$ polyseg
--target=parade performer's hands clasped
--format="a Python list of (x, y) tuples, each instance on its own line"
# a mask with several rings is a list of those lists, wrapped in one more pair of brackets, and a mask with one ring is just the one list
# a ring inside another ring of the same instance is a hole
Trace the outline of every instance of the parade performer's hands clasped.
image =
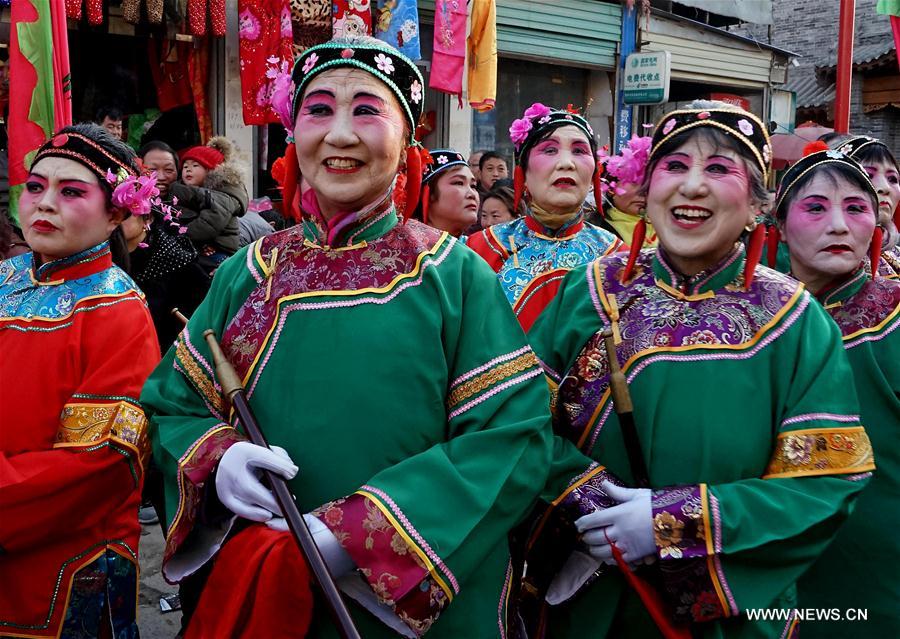
[(265, 469), (275, 472), (289, 480), (296, 476), (299, 470), (284, 449), (273, 445), (270, 449), (246, 442), (239, 442), (230, 447), (220, 459), (216, 476), (216, 492), (223, 505), (235, 514), (246, 519), (259, 522), (267, 522), (274, 517), (283, 515), (273, 495), (260, 481), (260, 469)]
[(626, 562), (637, 562), (656, 551), (652, 522), (651, 491), (647, 489), (634, 489), (617, 486), (609, 482), (603, 482), (602, 488), (611, 497), (620, 503), (615, 506), (586, 515), (576, 520), (575, 524), (589, 553), (596, 558), (608, 564), (616, 564), (612, 553), (611, 542), (619, 548)]

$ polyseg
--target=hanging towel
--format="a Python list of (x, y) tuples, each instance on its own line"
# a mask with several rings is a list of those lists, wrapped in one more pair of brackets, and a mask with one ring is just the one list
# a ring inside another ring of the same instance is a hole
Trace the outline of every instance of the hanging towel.
[(416, 0), (378, 0), (375, 24), (374, 28), (376, 37), (388, 43), (399, 50), (411, 60), (415, 61), (421, 58), (419, 31), (419, 20)]
[(496, 95), (497, 69), (496, 0), (473, 0), (471, 25), (468, 40), (468, 100), (473, 109), (480, 111), (488, 111), (494, 107)]
[(462, 79), (464, 66), (466, 45), (466, 27), (468, 8), (465, 0), (436, 0), (435, 5), (434, 48), (429, 84), (430, 88), (458, 96), (461, 107), (462, 101)]

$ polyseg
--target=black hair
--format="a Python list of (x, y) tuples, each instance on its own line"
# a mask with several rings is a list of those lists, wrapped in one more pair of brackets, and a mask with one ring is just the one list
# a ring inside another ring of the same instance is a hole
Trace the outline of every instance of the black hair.
[(761, 205), (768, 200), (768, 190), (764, 181), (763, 174), (756, 157), (748, 147), (736, 138), (711, 126), (701, 126), (682, 131), (664, 142), (654, 151), (653, 156), (646, 168), (644, 179), (639, 190), (640, 195), (646, 196), (648, 191), (652, 174), (656, 166), (661, 159), (681, 146), (691, 139), (697, 137), (710, 143), (716, 151), (723, 148), (733, 151), (743, 160), (748, 174), (749, 193), (754, 202)]
[[(495, 183), (493, 187), (484, 194), (481, 199), (481, 207), (485, 201), (492, 198), (500, 200), (506, 207), (514, 217), (520, 217), (526, 214), (525, 202), (520, 200), (518, 210), (514, 206), (514, 193), (513, 189), (507, 186), (499, 186)], [(479, 207), (479, 215), (481, 209)]]
[(791, 204), (809, 183), (817, 176), (824, 175), (836, 186), (840, 179), (848, 182), (852, 186), (860, 189), (870, 198), (873, 212), (877, 218), (878, 212), (878, 202), (873, 193), (870, 185), (859, 171), (844, 163), (829, 162), (809, 170), (792, 184), (789, 191), (785, 195), (775, 212), (776, 219), (783, 224)]
[(112, 106), (103, 106), (96, 111), (95, 118), (95, 123), (100, 124), (107, 118), (114, 121), (121, 121), (124, 116), (123, 112), (119, 108)]
[(894, 166), (896, 170), (900, 171), (900, 166), (894, 156), (886, 146), (880, 143), (872, 143), (864, 146), (856, 153), (852, 157), (863, 166), (881, 163), (885, 163)]
[(507, 160), (502, 155), (495, 151), (484, 151), (479, 161), (479, 170), (482, 170), (486, 162), (492, 159), (497, 159), (501, 160), (508, 165)]
[(163, 141), (157, 140), (151, 140), (140, 147), (138, 151), (138, 156), (142, 159), (150, 152), (156, 150), (165, 152), (172, 155), (176, 168), (180, 172), (180, 164), (178, 154), (170, 145)]

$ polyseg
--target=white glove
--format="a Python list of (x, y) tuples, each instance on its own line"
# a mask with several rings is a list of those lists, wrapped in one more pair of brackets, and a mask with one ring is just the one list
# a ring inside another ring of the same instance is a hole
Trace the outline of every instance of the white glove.
[(617, 486), (609, 482), (602, 482), (601, 487), (611, 497), (620, 503), (615, 506), (586, 515), (576, 520), (575, 524), (589, 553), (594, 557), (608, 564), (616, 564), (612, 553), (611, 542), (621, 551), (626, 562), (636, 562), (656, 552), (652, 521), (651, 491), (647, 489), (634, 489)]
[[(336, 579), (354, 570), (356, 566), (352, 559), (328, 527), (315, 516), (307, 513), (303, 515), (304, 520), (320, 553), (325, 561), (332, 575)], [(287, 532), (289, 528), (284, 517), (274, 517), (265, 523), (272, 530)]]
[(282, 514), (272, 493), (260, 481), (260, 469), (272, 470), (290, 481), (299, 471), (283, 448), (274, 446), (270, 449), (247, 442), (240, 442), (231, 446), (224, 454), (219, 462), (216, 477), (216, 489), (219, 499), (225, 507), (235, 514), (246, 519), (259, 522), (267, 522), (275, 516)]

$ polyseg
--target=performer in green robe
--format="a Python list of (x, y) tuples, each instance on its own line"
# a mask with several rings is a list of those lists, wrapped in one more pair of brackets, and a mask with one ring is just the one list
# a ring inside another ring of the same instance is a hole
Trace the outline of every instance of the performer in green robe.
[(882, 247), (882, 229), (876, 226), (880, 197), (865, 168), (852, 158), (850, 144), (844, 151), (817, 152), (799, 160), (784, 176), (779, 193), (776, 216), (791, 257), (791, 273), (805, 284), (840, 327), (861, 405), (861, 420), (870, 436), (878, 461), (878, 471), (861, 495), (852, 514), (836, 538), (800, 582), (800, 607), (838, 611), (838, 615), (803, 626), (803, 637), (900, 637), (900, 582), (894, 562), (885, 559), (900, 554), (896, 531), (900, 526), (900, 353), (900, 284), (879, 274), (873, 279), (864, 266), (866, 255), (877, 257)]
[[(251, 477), (256, 466), (273, 469), (290, 479), (290, 486), (340, 587), (375, 616), (350, 605), (362, 637), (410, 636), (495, 638), (500, 632), (498, 610), (509, 565), (507, 532), (530, 508), (547, 475), (551, 435), (547, 388), (540, 368), (489, 266), (447, 233), (397, 216), (390, 193), (401, 162), (416, 172), (417, 148), (406, 147), (424, 104), (422, 78), (413, 63), (381, 41), (365, 38), (333, 41), (308, 49), (294, 66), (295, 100), (288, 108), (297, 154), (286, 157), (291, 184), (296, 185), (297, 167), (311, 187), (299, 201), (302, 224), (245, 247), (218, 269), (210, 292), (146, 386), (141, 400), (151, 417), (155, 460), (166, 478), (167, 544), (162, 573), (175, 582), (216, 556), (216, 563), (185, 636), (304, 637), (303, 567), (288, 533), (269, 534), (285, 528), (268, 491)], [(244, 381), (251, 405), (276, 452), (250, 445), (229, 420), (201, 333), (211, 327)], [(315, 605), (307, 637), (337, 636), (322, 605)], [(246, 520), (264, 521), (232, 534)], [(259, 544), (272, 552), (257, 561)], [(247, 533), (257, 534), (258, 544), (247, 543)], [(251, 476), (234, 470), (235, 459)], [(290, 188), (284, 201), (297, 203)]]
[[(659, 599), (652, 603), (676, 629), (697, 637), (786, 637), (795, 632), (796, 581), (831, 540), (874, 467), (871, 447), (859, 419), (851, 372), (835, 325), (798, 282), (757, 264), (763, 247), (763, 226), (752, 226), (763, 198), (771, 148), (765, 127), (754, 115), (721, 103), (700, 101), (663, 117), (655, 131), (645, 185), (649, 219), (659, 236), (659, 248), (605, 257), (569, 274), (556, 298), (528, 335), (554, 389), (556, 455), (545, 495), (546, 511), (524, 538), (524, 575), (505, 614), (520, 617), (536, 637), (651, 637), (659, 634), (645, 608), (613, 560), (613, 543)], [(610, 364), (601, 334), (609, 328), (618, 344), (616, 358), (630, 386), (638, 445), (628, 447), (610, 393)], [(630, 464), (629, 452), (636, 453), (647, 467), (647, 488), (637, 488), (639, 466)], [(751, 620), (753, 609), (777, 609), (781, 620)], [(746, 224), (750, 237), (746, 253), (739, 239)]]

